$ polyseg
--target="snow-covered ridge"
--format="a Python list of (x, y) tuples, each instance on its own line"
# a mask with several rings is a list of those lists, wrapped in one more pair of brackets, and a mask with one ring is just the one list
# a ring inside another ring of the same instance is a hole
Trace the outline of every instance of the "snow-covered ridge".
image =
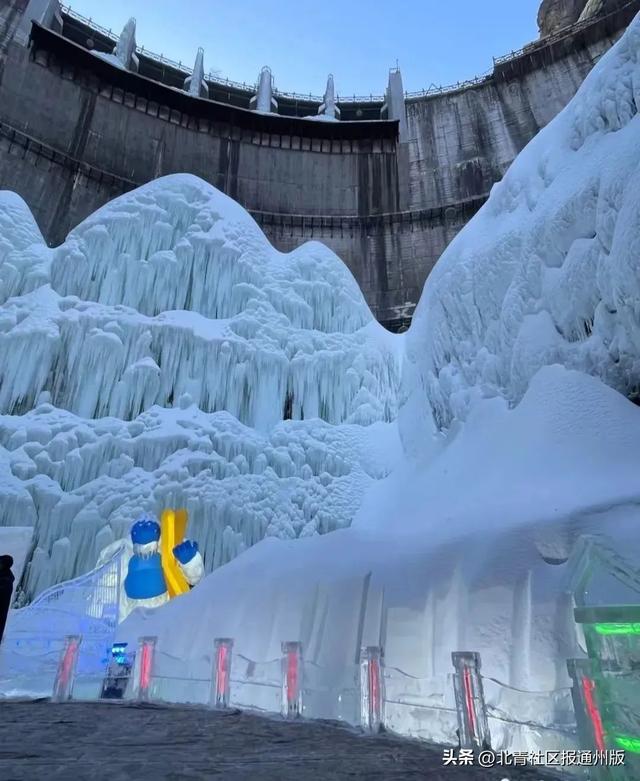
[(367, 481), (385, 472), (367, 462), (362, 427), (395, 420), (399, 379), (398, 342), (375, 322), (354, 279), (339, 259), (322, 244), (311, 242), (286, 255), (274, 250), (251, 218), (239, 205), (196, 177), (178, 174), (155, 181), (108, 204), (78, 226), (58, 249), (48, 250), (26, 206), (16, 195), (2, 193), (0, 208), (0, 524), (31, 523), (36, 527), (38, 549), (28, 575), (31, 592), (91, 567), (103, 545), (124, 534), (135, 515), (167, 505), (188, 505), (192, 534), (204, 543), (208, 566), (216, 566), (268, 534), (292, 537), (348, 526)]
[[(487, 203), (445, 251), (425, 286), (407, 341), (405, 395), (430, 408), (437, 427), (448, 427), (455, 418), (463, 419), (478, 396), (502, 395), (514, 404), (521, 399), (534, 375), (542, 366), (557, 363), (595, 375), (628, 396), (640, 388), (640, 126), (637, 113), (640, 102), (640, 20), (636, 19), (618, 44), (601, 59), (566, 109), (533, 140), (514, 161), (501, 183), (496, 184)], [(415, 433), (415, 405), (409, 403), (408, 439)]]

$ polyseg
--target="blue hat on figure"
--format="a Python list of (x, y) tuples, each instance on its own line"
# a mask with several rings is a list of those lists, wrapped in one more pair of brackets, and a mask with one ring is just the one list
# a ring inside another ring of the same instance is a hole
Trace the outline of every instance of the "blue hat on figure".
[(150, 543), (159, 541), (161, 532), (160, 524), (153, 518), (144, 516), (134, 523), (131, 530), (131, 539), (134, 544), (143, 545)]

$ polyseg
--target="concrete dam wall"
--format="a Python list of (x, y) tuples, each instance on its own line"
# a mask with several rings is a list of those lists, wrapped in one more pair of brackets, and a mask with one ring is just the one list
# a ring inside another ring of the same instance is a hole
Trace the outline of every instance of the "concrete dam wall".
[(404, 118), (379, 119), (383, 101), (344, 105), (340, 122), (314, 122), (293, 113), (316, 113), (312, 100), (308, 106), (283, 98), (278, 115), (249, 111), (250, 90), (210, 86), (210, 99), (194, 97), (178, 87), (185, 75), (168, 67), (158, 74), (142, 61), (138, 73), (122, 69), (98, 57), (82, 44), (90, 35), (94, 46), (108, 51), (110, 40), (62, 13), (30, 22), (31, 5), (50, 7), (46, 0), (10, 0), (0, 12), (0, 189), (15, 190), (28, 202), (48, 242), (57, 245), (71, 228), (106, 201), (157, 176), (184, 170), (199, 175), (240, 202), (254, 217), (277, 248), (288, 251), (308, 239), (320, 239), (337, 252), (351, 268), (378, 319), (394, 330), (410, 318), (425, 280), (444, 248), (485, 201), (489, 192), (524, 145), (568, 103), (597, 59), (616, 41), (640, 7), (640, 0), (621, 5), (617, 10), (571, 28), (496, 63), (490, 76), (445, 92), (404, 98)]

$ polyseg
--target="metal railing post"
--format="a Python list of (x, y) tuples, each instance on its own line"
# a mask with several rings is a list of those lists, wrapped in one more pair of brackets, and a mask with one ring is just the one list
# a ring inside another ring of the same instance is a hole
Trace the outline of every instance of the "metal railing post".
[(286, 718), (294, 718), (302, 715), (303, 708), (302, 689), (303, 667), (302, 646), (301, 642), (295, 641), (282, 642), (282, 715)]
[(452, 661), (455, 669), (454, 680), (454, 689), (458, 723), (458, 737), (461, 748), (477, 748), (481, 749), (490, 747), (490, 734), (488, 724), (487, 712), (482, 682), (482, 678), (480, 674), (481, 662), (480, 654), (476, 652), (452, 652)]
[(214, 642), (214, 652), (211, 683), (210, 703), (211, 707), (220, 708), (228, 708), (230, 701), (230, 681), (233, 646), (234, 642), (232, 638), (216, 638)]
[(138, 650), (135, 661), (135, 699), (139, 702), (148, 702), (151, 697), (151, 688), (157, 640), (157, 636), (144, 636), (139, 638), (138, 645)]
[(75, 679), (76, 669), (82, 637), (81, 635), (66, 635), (64, 645), (61, 653), (58, 665), (51, 698), (53, 702), (64, 702), (72, 699), (73, 688)]
[(384, 704), (383, 649), (378, 646), (370, 646), (361, 648), (360, 659), (360, 715), (361, 727), (370, 732), (379, 732), (384, 724)]

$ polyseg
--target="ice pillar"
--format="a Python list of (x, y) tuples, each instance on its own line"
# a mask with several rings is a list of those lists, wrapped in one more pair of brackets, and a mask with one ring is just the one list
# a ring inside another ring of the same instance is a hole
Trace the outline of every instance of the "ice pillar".
[(82, 638), (80, 635), (68, 635), (66, 637), (59, 661), (53, 688), (52, 697), (52, 702), (63, 702), (71, 699), (72, 695), (79, 650)]
[(568, 672), (572, 680), (572, 698), (576, 719), (580, 748), (585, 750), (604, 751), (606, 747), (605, 744), (604, 729), (600, 711), (596, 698), (595, 674), (597, 670), (595, 661), (591, 659), (569, 659), (567, 663)]
[(369, 646), (361, 649), (360, 660), (360, 699), (361, 727), (370, 732), (378, 732), (384, 724), (384, 693), (383, 670), (383, 653), (381, 648), (377, 646)]
[(475, 652), (452, 652), (452, 661), (455, 669), (454, 680), (454, 689), (458, 722), (459, 740), (461, 748), (490, 748), (490, 736), (480, 668), (481, 664), (480, 655)]
[(209, 97), (209, 89), (204, 77), (204, 70), (203, 59), (204, 51), (202, 47), (199, 47), (197, 53), (192, 73), (192, 75), (186, 78), (184, 82), (184, 90), (193, 96), (207, 98)]
[(303, 669), (302, 646), (300, 642), (282, 642), (282, 715), (287, 718), (293, 718), (302, 715), (303, 704), (302, 699), (302, 681)]
[(138, 72), (139, 62), (136, 53), (136, 41), (135, 37), (136, 27), (136, 20), (132, 17), (127, 22), (124, 27), (113, 52), (114, 55), (119, 61), (125, 69)]
[(28, 44), (32, 21), (38, 22), (37, 23), (56, 32), (61, 32), (63, 24), (60, 4), (58, 0), (30, 0), (24, 12), (21, 20), (15, 32), (14, 40), (24, 46)]
[(318, 114), (336, 119), (340, 119), (340, 110), (336, 103), (334, 82), (333, 75), (329, 74), (327, 81), (327, 85), (325, 90), (323, 102), (318, 109)]
[(257, 93), (250, 101), (250, 109), (265, 113), (277, 112), (278, 106), (277, 102), (273, 96), (273, 77), (269, 66), (264, 66), (259, 75), (258, 82)]
[(383, 119), (395, 120), (399, 120), (399, 141), (402, 143), (408, 141), (408, 128), (406, 114), (403, 84), (400, 69), (396, 68), (390, 70), (387, 90), (384, 104), (381, 110), (381, 115)]
[(145, 636), (139, 638), (138, 647), (138, 651), (135, 662), (135, 697), (138, 702), (149, 702), (151, 695), (151, 688), (152, 680), (157, 636)]
[(210, 703), (212, 707), (219, 708), (228, 708), (230, 700), (230, 680), (232, 659), (233, 639), (229, 638), (216, 638), (212, 675), (212, 688), (210, 698)]

